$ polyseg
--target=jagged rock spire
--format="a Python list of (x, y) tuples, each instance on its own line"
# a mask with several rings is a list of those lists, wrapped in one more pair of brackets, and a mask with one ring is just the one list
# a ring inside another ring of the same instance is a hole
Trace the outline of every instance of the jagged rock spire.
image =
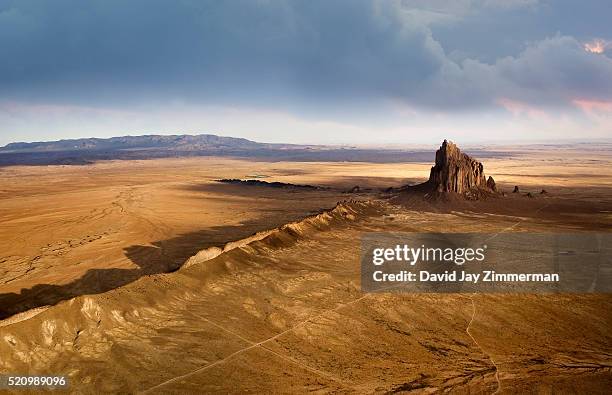
[(429, 183), (439, 192), (452, 192), (460, 194), (464, 194), (472, 192), (475, 190), (482, 190), (495, 191), (495, 182), (490, 176), (488, 183), (485, 177), (482, 163), (461, 152), (454, 143), (444, 140), (441, 146), (436, 152), (435, 166), (431, 168)]

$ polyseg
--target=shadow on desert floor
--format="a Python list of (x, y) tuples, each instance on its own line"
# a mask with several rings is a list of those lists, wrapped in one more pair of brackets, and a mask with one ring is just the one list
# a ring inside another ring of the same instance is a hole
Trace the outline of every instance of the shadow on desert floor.
[[(187, 259), (203, 249), (214, 246), (222, 246), (226, 243), (247, 237), (259, 231), (267, 230), (304, 217), (304, 211), (288, 215), (286, 211), (276, 213), (269, 210), (264, 218), (253, 219), (234, 225), (218, 226), (184, 234), (165, 240), (156, 241), (148, 245), (133, 245), (124, 249), (124, 254), (137, 268), (90, 269), (80, 278), (63, 285), (39, 284), (27, 289), (23, 289), (18, 293), (8, 293), (0, 294), (0, 319), (41, 306), (50, 305), (81, 295), (102, 293), (135, 281), (142, 276), (176, 271)], [(610, 202), (583, 202), (546, 197), (529, 198), (522, 196), (511, 196), (487, 200), (482, 202), (457, 201), (432, 203), (409, 194), (400, 194), (390, 198), (392, 202), (413, 211), (437, 213), (444, 212), (460, 216), (468, 215), (470, 212), (493, 215), (507, 215), (533, 219), (540, 223), (547, 223), (558, 231), (609, 231), (611, 227), (609, 215), (601, 215), (612, 211)], [(196, 188), (210, 188), (217, 191), (221, 188), (227, 193), (243, 194), (253, 198), (251, 188), (259, 189), (257, 198), (266, 198), (295, 199), (294, 193), (280, 193), (272, 188), (209, 184), (193, 186)], [(306, 199), (322, 192), (300, 192), (300, 197)], [(356, 194), (338, 194), (349, 199), (354, 198)]]
[[(279, 187), (268, 185), (242, 185), (216, 182), (212, 183), (206, 183), (194, 184), (181, 188), (189, 191), (213, 193), (234, 196), (243, 196), (269, 198), (279, 200), (295, 200), (298, 194), (300, 199), (306, 199), (312, 196), (324, 196), (337, 195), (339, 200), (350, 197), (349, 191), (356, 186), (368, 192), (378, 193), (392, 187), (397, 188), (406, 185), (413, 185), (423, 181), (422, 179), (410, 178), (378, 177), (342, 176), (344, 177), (324, 179), (318, 182), (306, 182), (310, 185), (323, 188), (319, 190), (305, 190), (299, 187), (303, 183), (297, 183), (297, 187), (288, 186), (284, 187)], [(271, 182), (279, 180), (275, 179), (266, 178), (261, 181)]]
[(66, 284), (39, 284), (29, 288), (24, 288), (18, 293), (6, 293), (0, 294), (0, 319), (7, 318), (15, 314), (46, 305), (54, 305), (64, 300), (83, 295), (102, 293), (122, 286), (137, 280), (143, 276), (171, 272), (177, 270), (187, 259), (203, 249), (213, 246), (222, 246), (227, 242), (247, 237), (254, 233), (281, 225), (282, 218), (274, 217), (266, 220), (257, 219), (230, 226), (219, 226), (188, 233), (166, 240), (155, 241), (149, 245), (133, 245), (124, 249), (125, 256), (138, 267), (132, 269), (126, 268), (90, 269), (81, 277)]

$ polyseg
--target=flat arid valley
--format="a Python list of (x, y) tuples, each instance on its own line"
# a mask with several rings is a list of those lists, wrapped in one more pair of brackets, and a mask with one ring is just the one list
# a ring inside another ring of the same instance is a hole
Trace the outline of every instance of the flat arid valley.
[(496, 0), (427, 1), (419, 0), (154, 0), (0, 0), (0, 394), (484, 394), (612, 394), (612, 31), (610, 1)]
[(390, 162), (284, 161), (217, 156), (103, 161), (82, 165), (10, 166), (0, 169), (1, 265), (0, 371), (34, 375), (66, 375), (74, 392), (217, 393), (265, 392), (368, 393), (409, 392), (505, 393), (514, 392), (561, 393), (605, 393), (612, 385), (612, 298), (607, 294), (363, 293), (360, 284), (360, 239), (365, 232), (544, 233), (606, 232), (612, 228), (612, 163), (609, 145), (573, 145), (475, 147), (487, 175), (494, 176), (497, 194), (476, 199), (423, 196), (415, 185), (425, 185), (436, 155), (434, 146), (422, 154), (431, 161)]

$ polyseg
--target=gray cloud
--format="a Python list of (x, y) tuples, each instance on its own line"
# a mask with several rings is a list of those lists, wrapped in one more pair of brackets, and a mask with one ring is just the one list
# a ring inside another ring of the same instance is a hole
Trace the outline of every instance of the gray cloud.
[(434, 77), (423, 84), (423, 94), (418, 98), (410, 96), (410, 100), (434, 107), (484, 106), (497, 103), (501, 99), (509, 99), (543, 107), (561, 107), (570, 105), (577, 99), (607, 101), (612, 99), (612, 59), (604, 55), (590, 53), (584, 50), (583, 45), (571, 37), (557, 35), (532, 44), (518, 55), (501, 58), (491, 65), (470, 58), (456, 63), (447, 59), (444, 65)]
[[(108, 106), (171, 100), (200, 103), (259, 105), (315, 113), (382, 107), (389, 101), (398, 101), (412, 107), (441, 111), (484, 110), (498, 106), (501, 98), (543, 107), (570, 107), (574, 99), (612, 101), (612, 60), (609, 53), (595, 54), (584, 51), (583, 41), (597, 37), (612, 39), (612, 30), (602, 19), (608, 8), (606, 2), (591, 1), (578, 8), (574, 2), (467, 0), (448, 2), (409, 0), (388, 1), (342, 0), (279, 1), (275, 0), (213, 1), (166, 0), (96, 1), (58, 0), (54, 1), (0, 0), (0, 100), (35, 101)], [(592, 20), (591, 24), (577, 22), (573, 15)]]

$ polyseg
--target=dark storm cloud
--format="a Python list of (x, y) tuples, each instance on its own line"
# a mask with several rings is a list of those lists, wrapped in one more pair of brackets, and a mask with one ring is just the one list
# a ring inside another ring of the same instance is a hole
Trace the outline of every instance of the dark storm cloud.
[(570, 11), (576, 3), (542, 3), (527, 0), (505, 1), (488, 0), (447, 2), (425, 1), (255, 1), (79, 1), (75, 0), (37, 1), (0, 1), (0, 99), (75, 101), (83, 103), (100, 104), (173, 99), (199, 102), (260, 104), (287, 107), (305, 103), (309, 106), (341, 107), (355, 102), (375, 106), (378, 101), (399, 100), (412, 106), (439, 109), (487, 108), (504, 98), (544, 106), (565, 106), (577, 99), (612, 101), (612, 61), (607, 54), (585, 52), (582, 41), (593, 37), (612, 38), (612, 30), (601, 20), (607, 9), (606, 3), (592, 2), (579, 9), (581, 20), (592, 19), (593, 24), (575, 22)]

